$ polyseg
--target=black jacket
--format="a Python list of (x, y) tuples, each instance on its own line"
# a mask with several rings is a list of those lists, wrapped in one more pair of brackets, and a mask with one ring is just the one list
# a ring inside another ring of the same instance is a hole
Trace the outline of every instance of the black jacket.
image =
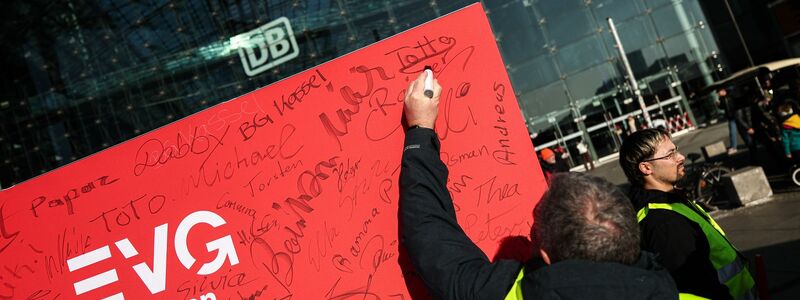
[[(679, 291), (713, 299), (732, 299), (726, 286), (719, 282), (718, 275), (709, 258), (710, 247), (707, 238), (698, 224), (673, 211), (659, 209), (649, 211), (646, 218), (640, 224), (642, 249), (656, 254), (658, 262), (669, 270), (677, 285)], [(685, 195), (677, 190), (671, 193), (654, 190), (646, 190), (634, 187), (629, 195), (636, 211), (641, 209), (649, 203), (682, 203), (693, 209), (697, 208), (689, 204)]]
[(756, 136), (762, 135), (768, 138), (776, 139), (780, 136), (778, 123), (773, 116), (770, 107), (762, 102), (757, 102), (752, 104), (750, 108), (751, 112), (751, 124)]
[(523, 279), (523, 293), (524, 299), (677, 299), (678, 293), (675, 284), (667, 271), (657, 263), (653, 254), (643, 251), (639, 260), (632, 266), (615, 263), (602, 263), (578, 260), (565, 260), (527, 273)]
[(736, 110), (739, 108), (734, 104), (736, 104), (734, 100), (734, 99), (729, 96), (720, 96), (719, 99), (719, 107), (724, 111), (725, 115), (728, 120), (734, 120), (736, 117)]
[(742, 132), (744, 132), (748, 129), (753, 127), (751, 120), (752, 118), (752, 112), (750, 106), (746, 106), (738, 109), (734, 111), (734, 116), (738, 127), (741, 127)]
[(545, 177), (545, 179), (549, 181), (550, 177), (551, 177), (556, 173), (564, 172), (568, 172), (569, 169), (561, 158), (557, 158), (555, 164), (551, 164), (542, 159), (540, 161), (540, 166)]
[[(440, 159), (439, 142), (434, 130), (417, 128), (407, 131), (403, 155), (400, 182), (400, 208), (401, 240), (416, 271), (437, 299), (503, 299), (511, 288), (523, 264), (512, 260), (499, 260), (493, 263), (488, 258), (466, 235), (457, 222), (452, 200), (446, 188), (448, 170)], [(533, 259), (527, 263), (522, 288), (524, 299), (677, 299), (677, 289), (666, 271), (657, 266), (650, 255), (644, 254), (634, 267), (615, 263), (598, 263), (583, 261), (564, 261), (543, 267), (540, 259)]]

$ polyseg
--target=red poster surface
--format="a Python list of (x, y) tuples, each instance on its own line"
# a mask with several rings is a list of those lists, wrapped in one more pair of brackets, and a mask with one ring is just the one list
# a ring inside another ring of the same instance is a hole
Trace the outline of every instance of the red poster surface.
[(436, 131), (442, 140), (442, 159), (451, 170), (448, 186), (457, 207), (459, 221), (469, 236), (492, 258), (504, 236), (529, 234), (532, 208), (546, 187), (512, 89), (482, 7), (474, 5), (246, 95), (221, 104), (1, 192), (0, 211), (0, 298), (27, 299), (138, 299), (149, 298), (172, 299), (345, 299), (351, 297), (374, 299), (402, 299), (421, 292), (414, 288), (415, 274), (400, 266), (404, 260), (397, 230), (398, 180), (403, 143), (402, 100), (408, 83), (429, 64), (444, 88)]

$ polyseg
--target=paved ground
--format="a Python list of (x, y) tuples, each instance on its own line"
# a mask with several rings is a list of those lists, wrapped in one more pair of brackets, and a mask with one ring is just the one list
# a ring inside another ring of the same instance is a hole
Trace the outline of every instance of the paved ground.
[[(758, 164), (766, 165), (765, 170), (775, 195), (758, 201), (754, 204), (732, 209), (713, 212), (712, 215), (720, 224), (733, 244), (749, 258), (755, 270), (755, 255), (759, 254), (763, 257), (767, 280), (771, 299), (800, 299), (800, 188), (793, 185), (777, 163), (763, 151), (759, 151)], [(721, 140), (727, 144), (728, 134), (727, 124), (722, 123), (684, 133), (674, 138), (676, 143), (684, 154), (691, 153), (701, 153), (700, 147)], [(625, 177), (616, 159), (612, 158), (588, 173), (603, 177), (627, 190)], [(740, 151), (723, 161), (727, 165), (737, 169), (750, 164), (749, 154), (740, 144)]]
[(760, 254), (763, 258), (771, 299), (800, 299), (800, 197), (795, 193), (784, 193), (774, 196), (772, 200), (757, 206), (740, 208), (717, 219), (731, 241), (741, 251), (750, 258), (751, 263), (755, 262), (754, 256)]

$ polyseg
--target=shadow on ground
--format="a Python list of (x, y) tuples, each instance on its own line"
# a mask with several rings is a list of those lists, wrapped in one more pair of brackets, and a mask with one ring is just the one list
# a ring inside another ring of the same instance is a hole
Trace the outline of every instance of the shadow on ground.
[(756, 271), (755, 255), (759, 254), (763, 257), (770, 298), (774, 300), (787, 299), (800, 299), (800, 239), (794, 241), (753, 249), (743, 253), (750, 261), (754, 274)]

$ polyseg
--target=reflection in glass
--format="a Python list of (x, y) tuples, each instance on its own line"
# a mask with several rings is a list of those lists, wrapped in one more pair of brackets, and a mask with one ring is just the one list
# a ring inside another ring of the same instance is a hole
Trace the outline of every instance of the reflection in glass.
[(547, 52), (547, 48), (543, 37), (540, 30), (520, 28), (520, 29), (509, 31), (496, 33), (502, 41), (501, 46), (501, 51), (503, 55), (504, 62), (511, 65), (523, 63), (532, 57), (536, 55), (542, 54)]
[(643, 48), (649, 45), (656, 43), (657, 37), (651, 21), (647, 16), (643, 16), (620, 23), (615, 23), (617, 27), (618, 33), (622, 44), (623, 44), (626, 51), (634, 51), (632, 50)]
[(590, 98), (599, 93), (606, 87), (611, 84), (613, 78), (618, 77), (613, 67), (608, 63), (604, 63), (568, 77), (567, 76), (566, 83), (573, 99), (580, 99), (582, 100)]
[(588, 9), (582, 8), (572, 11), (568, 11), (557, 17), (550, 17), (546, 18), (545, 26), (549, 37), (559, 46), (564, 46), (596, 31), (598, 27), (591, 15)]
[(665, 38), (678, 34), (690, 28), (684, 28), (684, 24), (683, 26), (675, 9), (681, 7), (679, 6), (667, 5), (652, 12), (652, 17), (656, 25), (656, 28), (660, 37)]
[(697, 56), (699, 49), (693, 48), (689, 42), (687, 36), (683, 35), (679, 35), (668, 39), (663, 42), (664, 48), (669, 58), (669, 64), (680, 66), (697, 61)]
[(603, 21), (610, 17), (619, 22), (623, 22), (630, 18), (640, 14), (643, 10), (640, 0), (596, 0), (592, 2), (592, 8), (598, 21)]
[(552, 17), (556, 17), (566, 12), (578, 10), (584, 7), (585, 0), (534, 0), (535, 7), (539, 10), (541, 14), (547, 16)]
[(502, 6), (498, 7), (489, 11), (489, 15), (491, 15), (492, 28), (495, 33), (513, 31), (519, 29), (524, 29), (530, 31), (532, 31), (534, 25), (532, 21), (532, 16), (526, 8), (518, 1), (514, 1)]
[(703, 11), (698, 0), (682, 0), (681, 4), (687, 16), (687, 18), (690, 24), (697, 24), (701, 22), (704, 22), (705, 18)]
[(671, 3), (675, 1), (681, 1), (679, 0), (645, 0), (647, 7), (652, 8), (657, 8)]
[(626, 49), (630, 64), (636, 78), (641, 78), (654, 73), (658, 72), (668, 65), (665, 64), (665, 53), (659, 45), (652, 45), (644, 48), (631, 51)]
[(554, 63), (550, 55), (542, 55), (530, 61), (510, 69), (510, 75), (513, 84), (516, 90), (521, 92), (525, 92), (548, 84), (559, 79), (558, 73), (556, 71)]
[(585, 68), (604, 61), (606, 57), (601, 53), (604, 53), (604, 49), (597, 35), (593, 35), (578, 42), (559, 49), (556, 54), (563, 73), (570, 74)]
[(522, 97), (525, 101), (525, 106), (527, 110), (526, 115), (533, 116), (542, 116), (547, 113), (564, 109), (568, 107), (568, 98), (561, 82), (558, 81), (529, 93), (524, 94)]

